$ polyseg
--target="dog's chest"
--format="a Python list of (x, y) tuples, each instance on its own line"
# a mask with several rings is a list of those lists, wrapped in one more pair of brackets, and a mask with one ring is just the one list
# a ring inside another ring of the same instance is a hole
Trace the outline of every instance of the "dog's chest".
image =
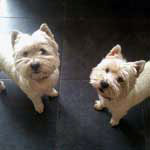
[(51, 86), (49, 81), (47, 80), (41, 82), (33, 81), (32, 81), (31, 85), (30, 83), (32, 90), (33, 90), (40, 93), (44, 93), (47, 92), (47, 91)]
[(107, 103), (107, 108), (108, 108), (110, 112), (122, 112), (124, 109), (124, 111), (128, 111), (129, 106), (128, 105), (127, 101), (123, 100), (119, 100), (121, 101), (114, 101)]

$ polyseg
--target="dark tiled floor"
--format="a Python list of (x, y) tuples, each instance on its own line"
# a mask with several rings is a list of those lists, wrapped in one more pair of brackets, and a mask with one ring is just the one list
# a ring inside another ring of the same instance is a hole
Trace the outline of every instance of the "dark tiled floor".
[(106, 54), (111, 47), (118, 43), (122, 45), (124, 54), (129, 61), (143, 59), (148, 60), (150, 55), (150, 17), (149, 6), (147, 2), (131, 1), (112, 1), (106, 0), (99, 1), (77, 0), (57, 0), (53, 1), (31, 0), (26, 1), (12, 0), (0, 0), (0, 34), (9, 32), (15, 29), (25, 32), (30, 33), (38, 29), (41, 23), (47, 22), (53, 32), (60, 47), (61, 59), (61, 72), (60, 81), (58, 85), (60, 96), (55, 99), (44, 98), (44, 102), (46, 106), (45, 111), (42, 115), (38, 115), (34, 110), (32, 104), (17, 86), (4, 73), (0, 73), (0, 78), (5, 81), (7, 88), (7, 92), (0, 95), (0, 150), (85, 150), (150, 150), (150, 102), (147, 100), (130, 110), (127, 116), (122, 119), (120, 125), (116, 128), (111, 128), (109, 124), (110, 115), (107, 111), (97, 112), (92, 108), (94, 101), (97, 97), (96, 93), (92, 87), (88, 83), (91, 68), (97, 64)]

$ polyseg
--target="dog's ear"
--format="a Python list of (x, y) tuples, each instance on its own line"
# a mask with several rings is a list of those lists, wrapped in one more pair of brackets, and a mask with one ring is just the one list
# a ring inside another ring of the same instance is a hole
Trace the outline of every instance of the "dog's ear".
[(44, 32), (50, 37), (54, 39), (54, 36), (46, 23), (42, 23), (44, 24), (41, 24), (40, 29), (40, 31)]
[(144, 69), (145, 63), (147, 63), (143, 60), (138, 61), (133, 62), (134, 64), (134, 66), (137, 72), (137, 78), (140, 74)]
[(120, 59), (123, 58), (121, 51), (121, 47), (118, 43), (116, 46), (114, 46), (106, 56), (106, 57), (110, 57), (111, 55), (111, 57), (120, 58)]
[(14, 46), (16, 42), (17, 38), (19, 34), (19, 32), (17, 31), (12, 31), (11, 34), (11, 42), (13, 49), (14, 47)]

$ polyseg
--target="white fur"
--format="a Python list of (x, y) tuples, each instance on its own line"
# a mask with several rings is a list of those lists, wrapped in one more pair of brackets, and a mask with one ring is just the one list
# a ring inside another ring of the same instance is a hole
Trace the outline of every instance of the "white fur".
[[(0, 35), (0, 41), (5, 41), (0, 44), (0, 69), (6, 73), (10, 78), (16, 82), (16, 83), (31, 100), (33, 102), (35, 109), (38, 113), (42, 113), (44, 110), (44, 106), (42, 101), (41, 98), (43, 95), (53, 96), (57, 96), (59, 94), (58, 93), (54, 88), (57, 83), (59, 76), (59, 67), (60, 63), (58, 50), (58, 46), (56, 42), (52, 33), (46, 24), (41, 24), (40, 29), (36, 31), (31, 35), (26, 34), (18, 32), (12, 32), (11, 35), (6, 36), (4, 35)], [(32, 67), (31, 69), (31, 64), (36, 62), (40, 63), (40, 68), (39, 66), (38, 72), (33, 72)], [(0, 91), (1, 91), (6, 88), (5, 87), (3, 81), (1, 81), (0, 87)], [(46, 50), (46, 53), (42, 53), (42, 49)]]
[[(99, 98), (96, 102), (94, 106), (96, 110), (101, 110), (104, 108), (106, 108), (111, 112), (112, 116), (110, 122), (112, 126), (118, 125), (119, 122), (121, 118), (127, 114), (128, 110), (137, 104), (143, 101), (146, 97), (150, 96), (150, 62), (145, 63), (145, 61), (127, 62), (123, 58), (121, 52), (121, 47), (117, 45), (113, 48), (99, 64), (94, 68), (93, 69), (90, 76), (90, 82), (94, 88), (96, 88)], [(101, 87), (101, 81), (106, 81), (109, 85), (110, 86), (103, 91), (100, 91)], [(124, 80), (121, 82), (119, 82), (118, 77), (120, 77)], [(108, 69), (106, 73), (106, 68), (109, 68), (109, 72)]]

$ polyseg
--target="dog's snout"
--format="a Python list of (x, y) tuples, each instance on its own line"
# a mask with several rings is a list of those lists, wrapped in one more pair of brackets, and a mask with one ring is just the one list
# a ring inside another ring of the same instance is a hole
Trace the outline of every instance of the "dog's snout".
[(40, 63), (39, 62), (35, 62), (31, 64), (31, 66), (32, 70), (37, 71), (39, 69), (40, 65)]
[(105, 81), (101, 81), (100, 85), (102, 89), (105, 89), (109, 87), (109, 84)]

